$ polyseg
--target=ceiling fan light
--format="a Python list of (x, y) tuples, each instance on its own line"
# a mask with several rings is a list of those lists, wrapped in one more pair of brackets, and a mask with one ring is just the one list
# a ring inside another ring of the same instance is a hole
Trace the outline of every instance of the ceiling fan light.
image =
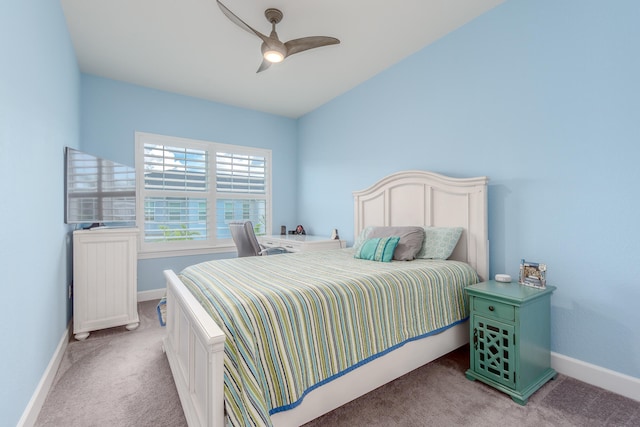
[(271, 50), (266, 50), (263, 55), (264, 59), (272, 63), (278, 63), (283, 61), (284, 57), (284, 55), (280, 52), (276, 50), (270, 49)]

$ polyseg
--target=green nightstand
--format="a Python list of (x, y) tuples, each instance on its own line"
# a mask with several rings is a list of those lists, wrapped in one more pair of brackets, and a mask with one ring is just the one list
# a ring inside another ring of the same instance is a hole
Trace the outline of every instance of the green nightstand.
[(470, 309), (470, 367), (465, 374), (469, 380), (479, 380), (511, 396), (514, 401), (522, 405), (526, 404), (530, 396), (549, 380), (554, 378), (558, 375), (550, 366), (550, 296), (556, 288), (551, 286), (541, 289), (521, 285), (517, 283), (503, 283), (489, 280), (466, 288), (469, 297)]

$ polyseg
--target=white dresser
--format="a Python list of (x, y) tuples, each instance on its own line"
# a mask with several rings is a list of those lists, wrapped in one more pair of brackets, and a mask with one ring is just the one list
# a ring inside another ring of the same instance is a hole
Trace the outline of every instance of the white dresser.
[(134, 228), (101, 228), (90, 230), (78, 230), (73, 233), (73, 258), (74, 286), (73, 311), (74, 333), (76, 339), (83, 340), (89, 336), (90, 331), (124, 325), (130, 330), (137, 328), (139, 324), (137, 308), (137, 240), (138, 230)]
[(315, 251), (331, 249), (338, 249), (346, 247), (346, 242), (342, 240), (335, 240), (328, 237), (309, 235), (273, 235), (271, 236), (263, 236), (259, 237), (261, 244), (268, 248), (275, 247), (281, 247), (290, 252)]

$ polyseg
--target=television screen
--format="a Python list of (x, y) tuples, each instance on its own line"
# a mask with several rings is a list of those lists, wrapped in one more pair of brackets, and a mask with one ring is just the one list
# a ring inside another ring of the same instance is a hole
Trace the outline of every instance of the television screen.
[(123, 165), (88, 154), (66, 146), (65, 151), (65, 224), (85, 224), (102, 225), (112, 223), (123, 225), (135, 224), (136, 206), (135, 193), (136, 181), (134, 168)]

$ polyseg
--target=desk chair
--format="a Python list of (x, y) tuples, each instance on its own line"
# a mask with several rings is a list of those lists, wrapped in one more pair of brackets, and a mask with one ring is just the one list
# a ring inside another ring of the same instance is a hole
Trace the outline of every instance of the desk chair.
[(255, 234), (252, 222), (250, 221), (244, 221), (242, 222), (230, 222), (229, 226), (233, 240), (236, 246), (239, 257), (267, 255), (286, 253), (288, 251), (283, 248), (266, 248), (259, 243)]

